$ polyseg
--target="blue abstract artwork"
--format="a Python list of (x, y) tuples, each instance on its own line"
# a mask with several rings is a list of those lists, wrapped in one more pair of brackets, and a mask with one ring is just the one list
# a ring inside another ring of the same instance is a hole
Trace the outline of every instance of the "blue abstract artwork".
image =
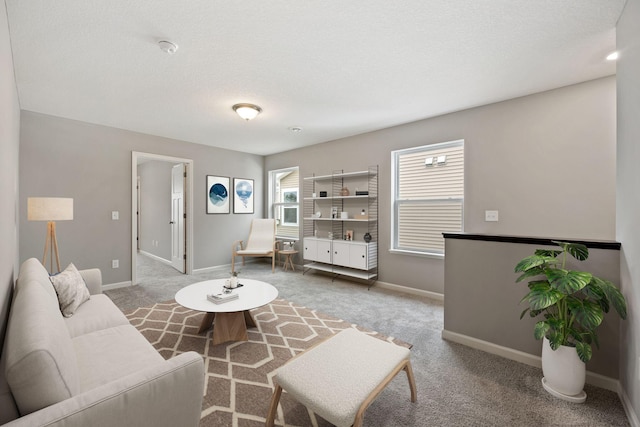
[(234, 213), (254, 213), (254, 185), (252, 179), (248, 179), (234, 178)]
[(230, 213), (230, 201), (229, 188), (230, 178), (226, 177), (215, 176), (207, 175), (207, 214), (224, 213)]

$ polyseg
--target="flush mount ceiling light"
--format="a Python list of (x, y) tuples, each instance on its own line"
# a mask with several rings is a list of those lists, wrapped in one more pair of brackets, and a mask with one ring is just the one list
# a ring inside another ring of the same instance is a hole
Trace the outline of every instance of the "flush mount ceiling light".
[(619, 55), (617, 51), (615, 51), (611, 53), (605, 58), (610, 61), (614, 61), (617, 60)]
[(178, 46), (175, 44), (169, 41), (168, 41), (163, 40), (158, 42), (160, 49), (164, 52), (170, 55), (173, 55), (178, 50)]
[(247, 103), (240, 103), (232, 106), (232, 109), (242, 118), (247, 121), (251, 120), (258, 116), (258, 114), (262, 112), (262, 109), (258, 106), (253, 104)]

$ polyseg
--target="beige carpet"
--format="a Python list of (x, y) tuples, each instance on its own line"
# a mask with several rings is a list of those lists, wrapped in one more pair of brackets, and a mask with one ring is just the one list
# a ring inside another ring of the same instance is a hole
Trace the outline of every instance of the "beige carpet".
[[(206, 376), (201, 426), (263, 426), (273, 388), (272, 379), (276, 369), (292, 357), (334, 333), (346, 328), (353, 327), (384, 340), (411, 348), (410, 344), (377, 333), (278, 298), (270, 304), (252, 311), (258, 328), (249, 328), (249, 342), (233, 342), (213, 346), (211, 339), (212, 330), (198, 336), (197, 331), (204, 313), (187, 309), (172, 301), (138, 309), (127, 315), (128, 319), (166, 359), (187, 351), (195, 351), (204, 356)], [(311, 413), (284, 393), (281, 400), (281, 410), (276, 420), (276, 425), (297, 426), (330, 426), (327, 422)], [(397, 398), (407, 400), (409, 396), (407, 384), (407, 393)]]

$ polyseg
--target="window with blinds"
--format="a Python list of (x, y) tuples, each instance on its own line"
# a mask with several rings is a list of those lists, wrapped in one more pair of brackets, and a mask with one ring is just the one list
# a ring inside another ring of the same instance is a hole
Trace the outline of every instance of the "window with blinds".
[(448, 142), (406, 149), (392, 152), (392, 200), (393, 204), (392, 215), (392, 250), (431, 254), (444, 254), (444, 240), (441, 233), (462, 231), (463, 221), (464, 179), (464, 140)]
[(270, 217), (276, 219), (276, 236), (282, 238), (299, 239), (299, 171), (298, 167), (269, 171), (269, 189)]

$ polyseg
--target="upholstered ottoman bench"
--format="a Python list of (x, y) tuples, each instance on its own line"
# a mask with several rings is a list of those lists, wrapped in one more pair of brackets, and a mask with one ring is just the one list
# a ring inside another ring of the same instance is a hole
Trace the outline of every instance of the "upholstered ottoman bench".
[(275, 387), (266, 421), (266, 426), (273, 426), (281, 394), (283, 389), (298, 401), (315, 413), (337, 426), (362, 426), (365, 411), (389, 382), (402, 370), (406, 371), (411, 391), (411, 401), (416, 402), (416, 386), (410, 362), (410, 353), (409, 349), (378, 339), (350, 328), (340, 332), (292, 359), (277, 371), (275, 378)]

